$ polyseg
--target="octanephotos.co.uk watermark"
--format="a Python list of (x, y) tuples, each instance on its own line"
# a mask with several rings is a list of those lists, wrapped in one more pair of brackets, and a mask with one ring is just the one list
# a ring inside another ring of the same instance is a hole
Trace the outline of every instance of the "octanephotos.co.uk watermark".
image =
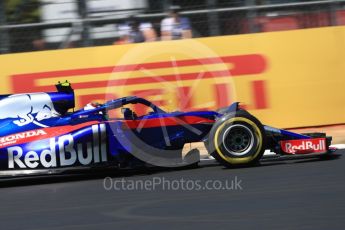
[(225, 180), (215, 180), (185, 179), (187, 178), (172, 179), (164, 177), (154, 177), (147, 179), (138, 179), (116, 178), (106, 177), (103, 181), (103, 188), (108, 191), (153, 191), (157, 190), (170, 191), (168, 190), (175, 191), (179, 190), (184, 191), (199, 191), (222, 190), (243, 190), (243, 181), (236, 176)]

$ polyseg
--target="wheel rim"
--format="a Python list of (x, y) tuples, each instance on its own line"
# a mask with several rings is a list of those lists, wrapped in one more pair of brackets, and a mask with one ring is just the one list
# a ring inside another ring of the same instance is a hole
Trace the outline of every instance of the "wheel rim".
[(236, 156), (243, 156), (249, 153), (252, 148), (254, 144), (254, 135), (252, 130), (245, 126), (241, 124), (236, 124), (227, 128), (223, 136), (223, 143), (224, 147), (227, 151), (229, 153)]

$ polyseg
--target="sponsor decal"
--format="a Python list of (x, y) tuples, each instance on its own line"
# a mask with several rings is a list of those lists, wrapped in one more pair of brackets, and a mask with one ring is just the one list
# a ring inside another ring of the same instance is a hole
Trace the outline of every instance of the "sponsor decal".
[(106, 137), (106, 128), (104, 124), (100, 124), (98, 125), (92, 125), (91, 129), (92, 131), (92, 141), (88, 142), (75, 142), (74, 138), (72, 134), (67, 134), (56, 138), (56, 137), (49, 138), (49, 148), (37, 150), (31, 150), (26, 152), (21, 146), (12, 146), (7, 148), (8, 160), (8, 169), (26, 169), (63, 167), (77, 165), (89, 165), (94, 163), (107, 162)]
[(15, 144), (19, 141), (30, 138), (41, 136), (43, 136), (47, 134), (43, 129), (36, 129), (38, 130), (34, 130), (18, 133), (2, 137), (0, 137), (0, 147), (2, 147)]
[(0, 138), (0, 147), (6, 147), (11, 146), (16, 144), (20, 144), (32, 142), (39, 140), (45, 139), (58, 136), (75, 131), (76, 130), (99, 123), (98, 121), (91, 121), (89, 122), (88, 122), (76, 125), (71, 125), (52, 127), (41, 129), (32, 130), (18, 133), (15, 133), (7, 136), (1, 137)]
[(0, 101), (0, 120), (7, 119), (14, 119), (13, 123), (18, 126), (24, 126), (33, 123), (41, 127), (48, 127), (40, 122), (41, 121), (52, 117), (56, 117), (60, 115), (54, 108), (53, 103), (48, 93), (33, 93), (31, 94), (17, 94), (11, 95), (1, 100)]
[(319, 153), (327, 151), (326, 146), (326, 139), (324, 138), (316, 138), (314, 139), (307, 139), (295, 140), (281, 141), (280, 143), (282, 150), (286, 153), (290, 154), (307, 153)]
[[(176, 105), (180, 110), (187, 111), (198, 109), (208, 109), (219, 108), (227, 106), (235, 99), (229, 83), (211, 83), (203, 87), (201, 91), (208, 91), (213, 97), (209, 99), (214, 102), (214, 106), (201, 107), (194, 99), (199, 96), (193, 90), (193, 86), (189, 83), (191, 80), (198, 81), (200, 77), (200, 70), (205, 66), (225, 63), (228, 67), (225, 67), (219, 70), (206, 70), (202, 75), (201, 82), (207, 82), (207, 79), (245, 78), (251, 79), (247, 85), (246, 89), (240, 91), (247, 91), (252, 103), (246, 105), (246, 109), (267, 109), (269, 106), (269, 100), (267, 87), (267, 83), (265, 79), (253, 79), (253, 76), (257, 76), (266, 72), (268, 64), (267, 57), (262, 54), (253, 54), (185, 59), (177, 60), (173, 62), (165, 60), (158, 62), (151, 62), (110, 66), (105, 66), (76, 69), (67, 69), (42, 72), (24, 73), (11, 75), (12, 92), (17, 93), (26, 93), (28, 89), (38, 92), (43, 92), (54, 91), (54, 86), (50, 84), (57, 79), (63, 80), (67, 79), (72, 82), (76, 95), (76, 102), (78, 106), (83, 106), (94, 100), (103, 100), (108, 97), (113, 99), (129, 95), (135, 95), (145, 97), (157, 97), (166, 95), (167, 91), (162, 87), (161, 82), (165, 83), (176, 84), (174, 92), (170, 97), (174, 97), (178, 103), (182, 101), (182, 103)], [(131, 90), (124, 95), (113, 94), (106, 91), (106, 87), (123, 87), (126, 86), (135, 86), (135, 90)], [(175, 73), (167, 74), (158, 74), (153, 76), (146, 74), (157, 71), (165, 70), (169, 68), (176, 68), (180, 71), (177, 77)], [(116, 78), (109, 79), (109, 75), (119, 73), (127, 74), (130, 73), (141, 75), (136, 77)], [(171, 98), (165, 98), (161, 100), (153, 102), (160, 106), (164, 106), (170, 103)], [(182, 68), (188, 68), (192, 68), (192, 71), (183, 72)], [(94, 75), (99, 76), (99, 80), (94, 81)], [(187, 101), (186, 95), (192, 95)], [(97, 93), (92, 91), (97, 88)], [(39, 82), (50, 82), (44, 84)]]

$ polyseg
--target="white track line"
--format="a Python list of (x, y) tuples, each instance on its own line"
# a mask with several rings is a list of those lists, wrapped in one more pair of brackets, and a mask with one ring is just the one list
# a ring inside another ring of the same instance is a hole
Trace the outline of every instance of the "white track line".
[(345, 144), (333, 144), (335, 145), (331, 145), (331, 147), (334, 147), (338, 149), (345, 149)]
[[(275, 153), (270, 151), (271, 150), (267, 150), (264, 152), (264, 156), (270, 156), (277, 155)], [(202, 157), (201, 161), (202, 160), (214, 160), (214, 158), (212, 156), (209, 155)]]
[(276, 153), (272, 152), (269, 150), (265, 150), (264, 155), (265, 156), (269, 156), (276, 155)]

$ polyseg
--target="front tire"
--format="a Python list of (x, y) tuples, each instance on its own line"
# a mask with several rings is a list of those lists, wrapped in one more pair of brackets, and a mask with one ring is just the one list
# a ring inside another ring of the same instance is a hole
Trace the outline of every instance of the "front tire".
[(262, 156), (265, 150), (266, 144), (265, 132), (263, 126), (259, 120), (245, 111), (237, 111), (237, 112), (226, 114), (217, 121), (211, 129), (208, 141), (208, 149), (210, 153), (218, 162), (227, 167), (248, 165), (252, 165), (258, 162)]

